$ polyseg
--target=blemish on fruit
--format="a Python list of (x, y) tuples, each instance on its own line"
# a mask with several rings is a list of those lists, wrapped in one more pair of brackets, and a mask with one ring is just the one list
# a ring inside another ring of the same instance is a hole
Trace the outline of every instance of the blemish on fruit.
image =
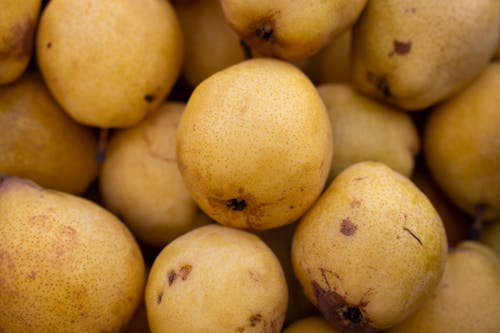
[(349, 236), (353, 235), (356, 231), (357, 229), (357, 225), (353, 223), (352, 222), (349, 217), (346, 218), (342, 220), (342, 221), (340, 230), (343, 235)]
[(411, 41), (403, 42), (402, 41), (394, 40), (393, 43), (393, 48), (394, 53), (400, 55), (404, 55), (408, 54), (411, 50), (412, 45)]
[(391, 92), (389, 83), (387, 77), (384, 75), (377, 75), (372, 72), (368, 71), (366, 74), (367, 81), (374, 85), (377, 90), (383, 95), (383, 97), (387, 98), (391, 97)]
[(156, 301), (158, 305), (161, 304), (162, 300), (163, 292), (161, 292), (157, 295), (157, 299)]
[(312, 284), (318, 308), (328, 322), (335, 328), (342, 331), (363, 332), (374, 332), (378, 330), (371, 326), (370, 325), (371, 321), (363, 312), (363, 308), (369, 303), (365, 302), (361, 302), (358, 304), (349, 304), (343, 296), (330, 289), (328, 290), (323, 289), (316, 281), (312, 281)]
[(46, 45), (47, 48), (51, 48), (52, 47), (52, 43), (50, 42), (49, 41)]
[(169, 286), (171, 286), (177, 277), (176, 271), (172, 270), (168, 273), (168, 282)]
[(36, 273), (35, 271), (31, 271), (29, 275), (28, 276), (29, 279), (31, 280), (35, 280), (36, 278)]
[(150, 103), (154, 102), (155, 98), (155, 96), (151, 94), (147, 94), (144, 96), (144, 100), (149, 103)]
[(3, 40), (7, 43), (6, 54), (12, 53), (16, 57), (22, 59), (26, 58), (31, 56), (32, 46), (33, 46), (34, 24), (32, 17), (28, 17), (24, 20), (14, 25), (10, 28), (11, 38), (5, 39)]
[(180, 268), (179, 274), (182, 280), (186, 280), (192, 269), (192, 266), (188, 264), (184, 265)]
[(409, 229), (405, 227), (403, 227), (403, 230), (411, 235), (414, 239), (418, 241), (419, 244), (423, 246), (423, 244), (421, 240)]
[(258, 323), (262, 321), (262, 315), (259, 313), (253, 315), (249, 318), (250, 326), (255, 327)]
[(227, 207), (234, 211), (241, 211), (245, 209), (246, 207), (246, 202), (243, 198), (243, 200), (239, 200), (235, 198), (233, 198), (231, 199), (226, 201), (226, 207)]
[(359, 208), (361, 205), (361, 200), (355, 199), (350, 203), (351, 208)]

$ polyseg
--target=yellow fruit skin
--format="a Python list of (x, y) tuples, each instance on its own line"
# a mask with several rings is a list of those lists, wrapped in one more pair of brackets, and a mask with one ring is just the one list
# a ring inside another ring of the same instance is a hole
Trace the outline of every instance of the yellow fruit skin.
[(423, 137), (425, 157), (432, 175), (441, 188), (456, 205), (469, 214), (482, 214), (482, 219), (491, 220), (500, 218), (500, 113), (497, 108), (500, 103), (500, 63), (493, 62), (466, 88), (452, 98), (432, 110), (426, 124)]
[(185, 42), (185, 54), (182, 72), (183, 77), (193, 88), (206, 78), (218, 71), (244, 60), (244, 54), (238, 36), (229, 26), (224, 17), (219, 0), (205, 0), (189, 1), (179, 0), (174, 3), (175, 8), (179, 18)]
[(352, 70), (352, 81), (363, 93), (408, 110), (421, 110), (444, 100), (469, 84), (490, 61), (496, 49), (500, 31), (500, 2), (496, 0), (484, 0), (474, 1), (462, 0), (438, 2), (399, 0), (369, 1), (362, 15), (353, 29)]
[(500, 258), (487, 247), (474, 241), (463, 241), (450, 251), (442, 280), (430, 299), (423, 304), (416, 313), (399, 325), (386, 331), (388, 333), (458, 333), (493, 333), (500, 332)]
[(316, 305), (324, 316), (333, 326), (346, 331), (374, 332), (388, 328), (401, 321), (417, 309), (430, 295), (437, 285), (443, 273), (447, 248), (446, 238), (441, 219), (428, 200), (410, 180), (378, 162), (360, 162), (349, 167), (339, 174), (310, 210), (300, 220), (292, 242), (292, 261), (294, 269), (307, 297)]
[(2, 0), (0, 7), (0, 85), (12, 82), (22, 76), (33, 54), (34, 34), (37, 25), (40, 10), (41, 0), (26, 0), (22, 1), (16, 0)]
[(241, 228), (268, 229), (294, 222), (308, 209), (323, 189), (331, 162), (333, 150), (332, 133), (325, 107), (315, 88), (307, 77), (293, 65), (279, 60), (267, 58), (255, 58), (230, 67), (213, 75), (198, 86), (188, 101), (177, 131), (177, 150), (178, 164), (185, 183), (198, 205), (213, 219), (222, 224)]
[(296, 321), (287, 327), (282, 333), (337, 333), (340, 331), (335, 330), (323, 317), (317, 316), (311, 316)]
[(77, 123), (64, 112), (53, 98), (39, 74), (28, 72), (19, 79), (8, 85), (0, 86), (0, 163), (0, 174), (17, 176), (31, 179), (42, 186), (70, 193), (81, 194), (97, 176), (98, 165), (95, 159), (97, 148), (97, 137), (92, 129)]
[(94, 203), (66, 193), (44, 189), (27, 180), (7, 176), (0, 185), (0, 326), (3, 332), (15, 333), (28, 332), (52, 333), (63, 332), (117, 332), (127, 324), (141, 300), (145, 281), (145, 266), (139, 247), (126, 227), (110, 213)]
[(117, 1), (119, 0), (105, 1), (51, 0), (42, 12), (37, 34), (36, 46), (38, 63), (47, 85), (59, 103), (77, 121), (87, 125), (106, 128), (113, 127), (126, 127), (138, 122), (149, 111), (156, 109), (169, 93), (180, 72), (183, 55), (183, 42), (181, 28), (176, 14), (170, 2), (154, 0), (137, 1), (133, 0)]
[(412, 174), (415, 155), (419, 152), (420, 142), (416, 127), (409, 115), (401, 110), (368, 98), (354, 90), (349, 84), (323, 84), (318, 86), (318, 90), (327, 108), (330, 118), (335, 146), (335, 155), (331, 168), (328, 183), (337, 175), (348, 166), (360, 161), (369, 160), (382, 162), (396, 171), (408, 177)]
[(282, 0), (276, 1), (266, 1), (220, 0), (226, 20), (245, 42), (261, 54), (266, 56), (275, 57), (290, 61), (303, 60), (316, 53), (333, 39), (350, 28), (358, 18), (366, 4), (367, 0), (357, 0), (353, 1), (341, 0), (311, 1), (313, 0), (291, 1)]
[(274, 333), (280, 332), (285, 316), (287, 300), (287, 287), (284, 275), (278, 260), (271, 250), (256, 236), (248, 232), (215, 224), (195, 229), (179, 237), (167, 245), (155, 259), (148, 278), (145, 296), (149, 325), (152, 333), (168, 333), (172, 332), (195, 333), (203, 332), (208, 333), (233, 332)]
[(100, 189), (105, 206), (122, 218), (138, 239), (147, 244), (158, 247), (162, 247), (179, 235), (203, 224), (209, 223), (210, 219), (199, 211), (184, 183), (178, 169), (175, 151), (175, 140), (177, 129), (177, 125), (185, 105), (181, 103), (168, 102), (163, 104), (156, 110), (149, 114), (137, 124), (128, 128), (117, 130), (111, 138), (106, 151), (106, 158), (100, 170)]

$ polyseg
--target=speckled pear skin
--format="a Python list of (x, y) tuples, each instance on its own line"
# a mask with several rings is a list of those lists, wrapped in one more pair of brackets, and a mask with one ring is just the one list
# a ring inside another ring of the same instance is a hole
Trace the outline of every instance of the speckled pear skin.
[(401, 321), (418, 308), (431, 294), (436, 287), (443, 273), (447, 249), (447, 243), (443, 225), (439, 216), (429, 201), (410, 180), (379, 162), (360, 162), (349, 167), (337, 176), (313, 207), (300, 220), (292, 242), (292, 261), (294, 269), (307, 297), (315, 304), (326, 319), (338, 330), (352, 332), (376, 332), (392, 326)]
[(117, 332), (124, 328), (141, 301), (145, 283), (145, 266), (140, 249), (132, 235), (121, 221), (95, 203), (73, 195), (57, 191), (44, 189), (29, 180), (8, 176), (0, 182), (0, 306), (0, 328), (6, 332)]
[(194, 199), (204, 212), (221, 224), (240, 228), (267, 229), (295, 222), (312, 204), (323, 190), (331, 163), (333, 151), (332, 132), (325, 106), (312, 82), (295, 66), (284, 61), (268, 58), (257, 58), (239, 63), (213, 75), (197, 86), (188, 101), (178, 127), (176, 149), (179, 169), (186, 185)]

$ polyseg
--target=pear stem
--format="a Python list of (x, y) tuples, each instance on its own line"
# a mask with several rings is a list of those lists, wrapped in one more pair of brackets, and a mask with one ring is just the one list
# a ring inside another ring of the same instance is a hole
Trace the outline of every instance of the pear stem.
[(477, 204), (475, 207), (475, 211), (473, 224), (471, 226), (469, 232), (469, 238), (475, 240), (477, 240), (480, 236), (484, 223), (484, 216), (487, 205), (485, 204)]
[(99, 132), (98, 146), (96, 151), (95, 160), (100, 164), (104, 162), (106, 153), (106, 149), (108, 144), (109, 129), (105, 128), (101, 128)]
[(242, 48), (245, 59), (252, 59), (253, 57), (252, 51), (250, 47), (246, 42), (241, 39), (240, 40), (240, 45)]

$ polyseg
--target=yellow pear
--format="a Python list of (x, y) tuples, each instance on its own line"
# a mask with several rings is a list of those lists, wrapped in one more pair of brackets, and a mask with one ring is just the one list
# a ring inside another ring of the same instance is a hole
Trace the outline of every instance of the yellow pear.
[(256, 0), (252, 1), (220, 0), (225, 17), (231, 26), (246, 43), (263, 55), (275, 57), (291, 61), (300, 60), (310, 57), (324, 47), (334, 38), (350, 28), (358, 18), (366, 4), (367, 0), (357, 0), (353, 1), (341, 0), (311, 1), (312, 0), (292, 1), (281, 0), (275, 1)]
[(152, 333), (168, 333), (172, 332), (195, 333), (245, 332), (254, 333), (276, 333), (280, 332), (285, 316), (287, 301), (287, 286), (283, 271), (276, 256), (258, 236), (245, 231), (214, 224), (195, 229), (179, 237), (167, 245), (155, 259), (148, 278), (145, 294), (146, 306), (149, 324)]
[(178, 15), (182, 30), (185, 42), (185, 53), (182, 71), (183, 78), (188, 82), (190, 86), (194, 87), (211, 75), (218, 71), (244, 60), (244, 53), (237, 35), (230, 27), (224, 17), (219, 0), (201, 0), (189, 1), (179, 0), (174, 2), (174, 6)]
[(268, 58), (255, 58), (232, 66), (216, 73), (197, 86), (189, 99), (179, 124), (177, 135), (177, 152), (178, 164), (186, 186), (197, 203), (211, 218), (222, 224), (240, 228), (269, 229), (294, 222), (311, 206), (323, 189), (331, 163), (333, 148), (331, 128), (325, 106), (312, 82), (295, 66), (284, 61)]
[(347, 168), (333, 180), (331, 184), (309, 211), (301, 218), (292, 242), (292, 263), (297, 277), (301, 284), (308, 299), (313, 302), (330, 324), (341, 331), (372, 332), (386, 329), (400, 322), (422, 305), (437, 286), (442, 276), (445, 264), (447, 249), (446, 235), (440, 217), (424, 194), (407, 178), (378, 162), (360, 162)]
[(145, 268), (140, 249), (128, 229), (113, 215), (95, 203), (67, 193), (44, 189), (26, 179), (7, 177), (0, 184), (0, 326), (5, 333), (30, 332), (50, 333), (65, 332), (118, 332), (126, 326), (141, 301), (145, 283)]
[(323, 84), (318, 86), (318, 90), (327, 108), (330, 118), (335, 146), (335, 157), (332, 163), (328, 183), (344, 169), (350, 165), (360, 161), (369, 160), (382, 162), (396, 171), (408, 177), (412, 174), (415, 156), (419, 152), (420, 141), (416, 127), (409, 115), (399, 109), (380, 103), (361, 94), (353, 89), (349, 84)]
[(15, 81), (24, 73), (33, 55), (34, 35), (37, 24), (42, 0), (26, 0), (22, 1), (16, 0), (3, 0), (0, 5), (0, 85)]
[(285, 328), (282, 333), (339, 333), (339, 331), (333, 328), (323, 317), (317, 316), (309, 316), (294, 322)]
[(97, 137), (92, 129), (77, 123), (64, 112), (53, 98), (40, 76), (36, 73), (27, 72), (20, 78), (14, 82), (0, 87), (0, 174), (13, 175), (31, 179), (42, 186), (66, 192), (77, 194), (82, 194), (97, 175), (98, 165), (95, 159), (97, 148)]
[(108, 1), (92, 0), (85, 1), (71, 0), (51, 0), (42, 12), (37, 34), (36, 46), (38, 63), (47, 85), (57, 100), (72, 117), (81, 123), (102, 128), (130, 126), (144, 117), (146, 113), (158, 107), (169, 93), (179, 74), (183, 55), (183, 43), (181, 30), (176, 13), (169, 1), (147, 0), (142, 1), (128, 0), (121, 1), (115, 0)]
[(444, 100), (469, 84), (488, 63), (495, 52), (500, 34), (500, 2), (496, 0), (483, 0), (473, 1), (463, 0), (432, 2), (419, 0), (415, 1), (387, 0), (389, 1), (369, 1), (353, 30), (352, 69), (352, 80), (356, 87), (368, 95), (409, 110), (423, 109)]
[(201, 225), (209, 222), (209, 218), (199, 211), (184, 183), (178, 169), (175, 148), (175, 140), (178, 122), (184, 109), (185, 103), (167, 102), (149, 114), (138, 123), (128, 128), (116, 130), (110, 140), (106, 150), (106, 157), (100, 171), (100, 189), (105, 207), (120, 216), (139, 240), (153, 246), (162, 247), (179, 235)]
[(352, 30), (350, 29), (342, 33), (331, 41), (329, 44), (308, 59), (305, 68), (305, 72), (315, 84), (334, 83), (346, 83), (350, 81), (351, 71), (350, 72), (351, 58), (351, 50)]
[(433, 109), (426, 123), (423, 137), (425, 157), (431, 173), (439, 185), (455, 204), (468, 213), (476, 215), (485, 220), (496, 219), (500, 217), (500, 113), (498, 109), (500, 102), (500, 63), (493, 62), (466, 88), (452, 98)]
[(500, 257), (496, 256), (489, 248), (474, 241), (464, 241), (452, 249), (448, 257), (444, 274), (438, 287), (430, 299), (421, 306), (416, 313), (400, 324), (386, 331), (388, 333), (419, 333), (423, 332), (430, 333), (495, 333), (500, 332)]

